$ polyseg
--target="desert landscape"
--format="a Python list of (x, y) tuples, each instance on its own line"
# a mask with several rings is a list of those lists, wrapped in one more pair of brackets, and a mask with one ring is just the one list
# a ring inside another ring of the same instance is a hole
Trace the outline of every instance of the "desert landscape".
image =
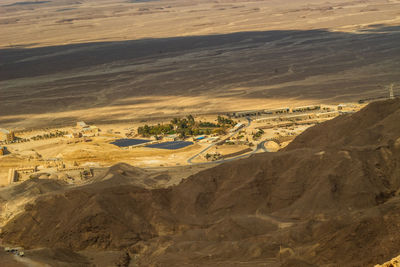
[[(202, 170), (186, 178), (182, 172), (180, 182), (166, 188), (164, 181), (170, 179), (169, 173), (158, 174), (125, 164), (117, 164), (98, 173), (84, 184), (70, 185), (61, 180), (32, 178), (24, 182), (0, 189), (3, 208), (1, 214), (3, 224), (1, 236), (6, 252), (0, 255), (2, 261), (19, 266), (26, 263), (45, 264), (52, 266), (207, 266), (370, 266), (387, 261), (398, 255), (398, 207), (400, 132), (398, 121), (400, 114), (400, 100), (376, 101), (357, 113), (343, 115), (308, 129), (285, 148), (275, 153), (262, 153)], [(24, 252), (24, 257), (13, 255), (17, 253)]]
[(0, 120), (2, 127), (18, 128), (70, 124), (82, 120), (92, 123), (105, 123), (170, 117), (176, 114), (206, 114), (264, 108), (277, 108), (291, 105), (334, 104), (387, 95), (387, 91), (384, 87), (393, 82), (399, 82), (399, 38), (400, 1), (336, 1), (329, 3), (322, 1), (216, 1), (180, 1), (117, 2), (113, 1), (42, 1), (37, 3), (4, 1), (0, 9), (2, 15), (0, 31), (0, 85), (2, 105)]
[(1, 0), (0, 6), (0, 265), (7, 266), (290, 266), (399, 266), (399, 245), (400, 139), (400, 0), (285, 0), (55, 0), (33, 1)]

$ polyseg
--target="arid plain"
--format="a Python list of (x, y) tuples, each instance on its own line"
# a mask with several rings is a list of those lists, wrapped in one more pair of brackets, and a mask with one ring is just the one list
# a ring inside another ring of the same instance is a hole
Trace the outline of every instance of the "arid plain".
[(2, 127), (20, 128), (70, 124), (80, 120), (98, 123), (157, 119), (182, 114), (208, 114), (248, 109), (281, 107), (292, 104), (338, 103), (385, 95), (388, 83), (399, 81), (400, 59), (399, 47), (400, 1), (238, 1), (58, 1), (18, 2), (6, 0), (0, 7), (0, 88), (1, 98), (0, 121)]

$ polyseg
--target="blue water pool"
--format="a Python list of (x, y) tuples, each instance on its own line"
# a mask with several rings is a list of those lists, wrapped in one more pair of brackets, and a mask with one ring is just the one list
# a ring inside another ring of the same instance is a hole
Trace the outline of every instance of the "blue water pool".
[(120, 147), (125, 147), (137, 145), (145, 143), (150, 142), (150, 140), (140, 139), (119, 139), (110, 143)]
[(146, 147), (154, 148), (165, 149), (173, 150), (183, 148), (185, 147), (193, 144), (193, 142), (185, 141), (172, 141), (170, 142), (166, 142), (155, 144), (146, 145)]

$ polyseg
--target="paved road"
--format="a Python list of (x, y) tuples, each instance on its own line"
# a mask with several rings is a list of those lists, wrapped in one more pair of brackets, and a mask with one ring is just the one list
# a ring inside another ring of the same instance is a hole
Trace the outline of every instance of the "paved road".
[(269, 152), (264, 146), (265, 142), (267, 142), (268, 141), (263, 141), (257, 145), (256, 149), (255, 149), (251, 152), (244, 154), (231, 158), (219, 160), (207, 162), (189, 163), (193, 165), (208, 164), (215, 164), (227, 162), (247, 157), (258, 152), (259, 150), (263, 150), (265, 152)]
[[(264, 145), (266, 141), (261, 141), (252, 152), (241, 155), (231, 158), (208, 162), (203, 162), (193, 163), (192, 161), (206, 151), (217, 144), (218, 142), (213, 143), (198, 153), (187, 160), (187, 164), (188, 163), (192, 165), (207, 164), (214, 164), (232, 161), (238, 159), (246, 157), (256, 153), (260, 150), (263, 150), (264, 152), (268, 152)], [(244, 127), (239, 129), (230, 134), (225, 140), (231, 137), (236, 134), (239, 130), (246, 128), (248, 128), (251, 124), (252, 120), (248, 117), (247, 116), (248, 124)]]
[[(211, 144), (207, 147), (187, 160), (187, 163), (192, 164), (196, 164), (191, 161), (196, 158), (206, 151), (210, 149), (210, 148), (214, 146), (218, 143), (221, 141), (219, 141)], [(232, 132), (229, 136), (225, 138), (225, 140), (231, 137), (236, 134), (239, 130), (249, 127), (251, 125), (251, 121), (253, 121), (248, 117), (245, 118), (248, 120), (248, 124), (245, 127), (237, 129), (236, 131)]]

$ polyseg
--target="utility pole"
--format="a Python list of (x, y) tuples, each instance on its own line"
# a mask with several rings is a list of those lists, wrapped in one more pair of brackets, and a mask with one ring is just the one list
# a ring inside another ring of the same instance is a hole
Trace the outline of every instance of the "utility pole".
[(394, 93), (393, 88), (394, 84), (392, 84), (394, 83), (390, 84), (389, 89), (389, 99), (394, 99)]

